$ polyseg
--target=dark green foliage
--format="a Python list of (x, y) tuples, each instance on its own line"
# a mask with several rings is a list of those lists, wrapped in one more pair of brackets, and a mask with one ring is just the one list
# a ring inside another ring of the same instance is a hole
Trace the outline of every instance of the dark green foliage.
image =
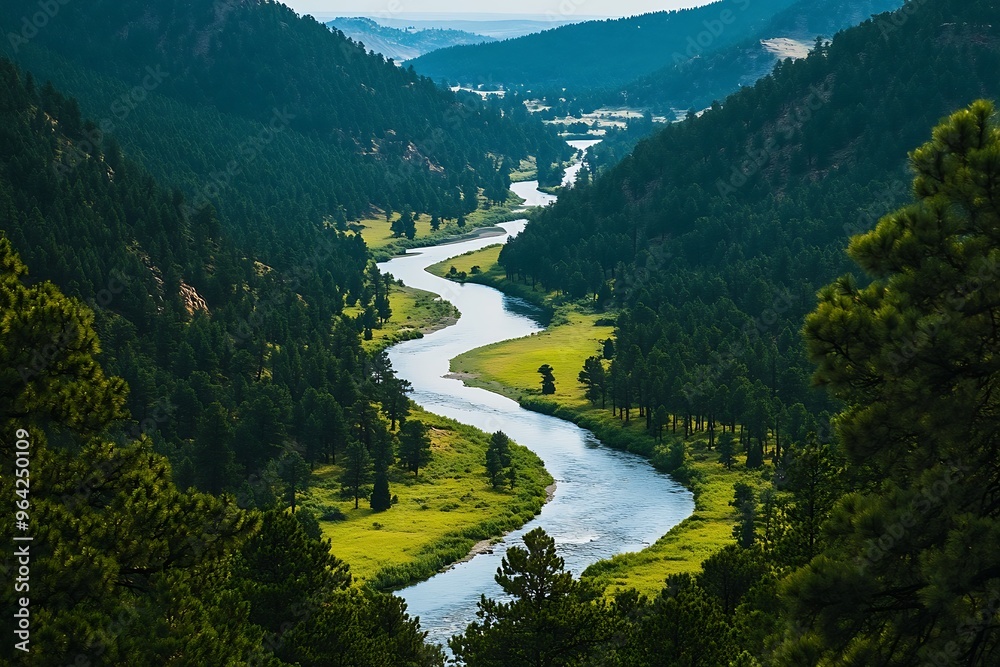
[(742, 548), (750, 548), (755, 542), (757, 503), (756, 493), (751, 486), (743, 482), (738, 482), (734, 488), (734, 498), (729, 504), (735, 508), (737, 513), (737, 522), (732, 531), (733, 536)]
[(547, 364), (543, 364), (538, 370), (538, 372), (541, 376), (541, 393), (544, 395), (554, 394), (556, 390), (555, 379), (553, 372), (553, 368)]
[(516, 478), (510, 445), (512, 440), (500, 430), (491, 436), (486, 455), (486, 471), (494, 488), (501, 486), (505, 478), (509, 481), (512, 489)]
[(414, 473), (415, 477), (419, 475), (419, 469), (427, 465), (431, 458), (431, 440), (429, 436), (427, 427), (420, 421), (413, 419), (405, 422), (401, 427), (398, 435), (399, 445), (399, 459), (401, 464)]
[(602, 408), (605, 407), (606, 391), (606, 375), (604, 366), (599, 357), (594, 356), (588, 358), (585, 362), (584, 367), (578, 375), (578, 381), (586, 386), (585, 396), (591, 403), (596, 405), (600, 400)]
[(374, 482), (370, 498), (370, 507), (377, 512), (388, 510), (392, 505), (388, 476), (388, 471), (393, 462), (393, 456), (390, 441), (384, 436), (379, 438), (372, 454), (374, 469)]
[(564, 560), (556, 554), (555, 541), (539, 528), (524, 535), (525, 548), (515, 546), (508, 549), (495, 578), (506, 593), (514, 598), (512, 602), (502, 603), (483, 597), (479, 603), (478, 620), (469, 625), (464, 633), (453, 638), (448, 642), (456, 656), (470, 667), (504, 667), (510, 665), (557, 666), (582, 664), (583, 659), (609, 638), (610, 630), (597, 591), (574, 579), (564, 568)]
[(355, 440), (350, 443), (342, 459), (344, 470), (340, 481), (344, 490), (355, 502), (355, 509), (358, 509), (360, 498), (368, 498), (371, 492), (368, 486), (373, 478), (373, 460), (364, 444)]
[(322, 530), (315, 514), (308, 508), (303, 507), (296, 510), (295, 516), (306, 535), (313, 539), (318, 540), (322, 539)]
[(309, 465), (298, 452), (291, 451), (284, 454), (277, 462), (278, 474), (284, 486), (284, 493), (286, 501), (290, 507), (292, 513), (295, 513), (297, 494), (306, 490), (311, 476), (311, 469)]
[[(853, 238), (848, 253), (874, 279), (865, 288), (846, 275), (820, 292), (818, 308), (806, 319), (805, 334), (810, 356), (817, 365), (816, 379), (847, 404), (836, 423), (838, 438), (857, 486), (836, 503), (826, 527), (829, 537), (819, 555), (784, 583), (796, 619), (808, 619), (781, 647), (779, 665), (803, 663), (901, 665), (932, 663), (994, 665), (1000, 658), (997, 594), (1000, 584), (997, 568), (1000, 527), (994, 501), (998, 494), (997, 403), (995, 388), (1000, 381), (997, 318), (1000, 308), (1000, 250), (997, 170), (1000, 136), (993, 104), (981, 101), (952, 115), (934, 130), (931, 141), (911, 153), (915, 202), (882, 218), (875, 230)], [(793, 479), (804, 502), (815, 496), (810, 480), (834, 475), (823, 451), (803, 450)], [(805, 530), (812, 525), (808, 504), (801, 506)], [(821, 494), (813, 502), (821, 510), (828, 504)]]
[(719, 460), (721, 464), (726, 466), (727, 469), (731, 469), (734, 459), (735, 450), (734, 443), (735, 438), (731, 432), (725, 432), (720, 435), (716, 444), (716, 448), (719, 454)]

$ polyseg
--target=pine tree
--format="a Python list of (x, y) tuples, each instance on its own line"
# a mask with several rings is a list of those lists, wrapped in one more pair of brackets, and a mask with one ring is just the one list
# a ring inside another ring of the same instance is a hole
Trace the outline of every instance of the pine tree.
[(479, 602), (478, 620), (470, 624), (463, 633), (448, 642), (458, 659), (471, 667), (500, 667), (506, 665), (547, 665), (555, 667), (583, 664), (589, 654), (609, 639), (611, 628), (597, 590), (587, 584), (574, 580), (557, 553), (554, 540), (538, 527), (524, 535), (524, 548), (516, 546), (509, 548), (494, 579), (513, 600), (507, 604), (484, 598)]
[(509, 437), (501, 431), (492, 434), (486, 453), (486, 464), (487, 474), (494, 488), (501, 486), (507, 470), (512, 467), (511, 442)]
[(862, 481), (858, 490), (845, 496), (833, 511), (827, 548), (785, 583), (794, 605), (789, 613), (800, 629), (780, 650), (780, 664), (897, 665), (945, 663), (966, 665), (995, 664), (1000, 658), (1000, 626), (996, 603), (1000, 582), (1000, 534), (997, 436), (1000, 426), (996, 389), (1000, 380), (1000, 330), (1000, 234), (1000, 134), (992, 104), (981, 101), (953, 115), (934, 130), (932, 140), (911, 154), (916, 202), (883, 218), (874, 231), (852, 238), (848, 253), (874, 280), (864, 288), (847, 276), (821, 291), (819, 307), (806, 319), (805, 334), (811, 359), (818, 365), (815, 378), (847, 405), (835, 424), (852, 475)]
[(359, 506), (359, 499), (368, 497), (370, 492), (366, 486), (372, 482), (373, 461), (363, 443), (356, 440), (352, 440), (349, 444), (343, 457), (344, 470), (341, 479), (341, 484), (345, 494), (354, 499), (356, 510)]
[(553, 368), (548, 364), (544, 364), (538, 369), (538, 373), (542, 376), (541, 383), (541, 393), (544, 395), (554, 394), (556, 390), (555, 379), (553, 372)]
[(391, 494), (389, 484), (388, 471), (393, 462), (393, 456), (390, 438), (387, 433), (382, 433), (378, 438), (372, 452), (372, 456), (374, 468), (374, 483), (370, 500), (370, 506), (375, 511), (384, 511), (391, 508)]
[(398, 437), (399, 441), (399, 460), (417, 477), (419, 473), (419, 469), (426, 466), (431, 458), (431, 440), (428, 434), (428, 430), (425, 424), (415, 419), (409, 419), (401, 426)]

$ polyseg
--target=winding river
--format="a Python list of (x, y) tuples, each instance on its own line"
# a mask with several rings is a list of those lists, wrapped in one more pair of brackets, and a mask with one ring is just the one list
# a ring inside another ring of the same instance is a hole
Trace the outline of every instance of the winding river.
[[(522, 534), (541, 525), (555, 540), (568, 568), (578, 575), (590, 564), (619, 553), (642, 550), (693, 512), (692, 494), (669, 477), (655, 471), (644, 458), (603, 446), (591, 433), (571, 423), (523, 409), (513, 400), (448, 378), (450, 360), (462, 353), (492, 343), (525, 336), (543, 330), (531, 305), (485, 286), (470, 283), (462, 285), (431, 275), (424, 268), (469, 251), (504, 242), (524, 229), (525, 219), (499, 224), (505, 234), (415, 250), (378, 266), (408, 285), (438, 294), (461, 310), (458, 324), (391, 348), (389, 354), (396, 372), (413, 384), (413, 400), (427, 410), (491, 432), (501, 430), (537, 453), (557, 483), (555, 496), (530, 523), (511, 533), (491, 549), (398, 593), (407, 602), (410, 615), (418, 616), (431, 641), (443, 644), (473, 620), (481, 593), (498, 599), (505, 596), (493, 578), (509, 544), (519, 544)], [(555, 197), (537, 190), (537, 182), (521, 182), (511, 188), (531, 206), (551, 204)], [(562, 382), (574, 382), (575, 372), (563, 371)]]

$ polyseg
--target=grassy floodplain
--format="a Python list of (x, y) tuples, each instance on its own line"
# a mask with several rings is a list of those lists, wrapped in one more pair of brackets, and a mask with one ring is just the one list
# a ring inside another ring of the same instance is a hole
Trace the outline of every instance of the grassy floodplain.
[(377, 261), (382, 261), (403, 253), (408, 249), (436, 244), (446, 240), (460, 238), (481, 233), (484, 228), (491, 227), (499, 223), (520, 218), (524, 215), (515, 211), (524, 201), (511, 191), (506, 202), (485, 208), (485, 199), (480, 196), (480, 208), (466, 217), (465, 227), (459, 227), (456, 220), (443, 221), (439, 229), (434, 232), (430, 226), (430, 216), (422, 214), (415, 224), (416, 234), (414, 240), (394, 236), (391, 228), (392, 222), (399, 219), (401, 213), (393, 212), (387, 217), (385, 212), (377, 211), (371, 217), (350, 223), (347, 227), (361, 235)]
[(487, 478), (484, 464), (489, 435), (472, 427), (415, 408), (410, 418), (418, 419), (429, 427), (432, 441), (432, 461), (417, 476), (395, 465), (390, 472), (390, 489), (399, 501), (387, 511), (375, 514), (363, 499), (358, 510), (354, 510), (354, 500), (342, 498), (339, 480), (342, 469), (337, 465), (320, 466), (314, 471), (312, 488), (302, 503), (319, 517), (324, 536), (331, 540), (333, 553), (348, 563), (358, 583), (368, 583), (380, 589), (393, 589), (430, 577), (447, 565), (465, 558), (478, 543), (494, 539), (523, 525), (540, 511), (547, 498), (547, 488), (554, 482), (537, 456), (525, 447), (515, 446), (512, 451), (519, 473), (515, 488), (494, 489)]
[[(429, 267), (430, 272), (448, 278), (452, 265), (470, 281), (489, 285), (547, 309), (552, 318), (545, 331), (521, 339), (494, 344), (465, 353), (452, 361), (451, 369), (468, 384), (500, 393), (519, 401), (524, 407), (567, 419), (595, 433), (604, 443), (651, 457), (654, 466), (665, 453), (665, 443), (676, 436), (669, 432), (661, 444), (645, 431), (643, 419), (626, 424), (608, 410), (593, 406), (584, 396), (584, 387), (576, 380), (586, 358), (600, 353), (601, 343), (613, 333), (606, 314), (591, 312), (582, 304), (562, 302), (556, 295), (507, 280), (497, 261), (501, 246), (491, 246)], [(683, 482), (695, 493), (695, 513), (644, 551), (622, 555), (594, 564), (583, 573), (601, 585), (610, 594), (631, 587), (646, 595), (654, 595), (662, 588), (665, 577), (673, 574), (698, 571), (703, 560), (732, 540), (735, 511), (730, 505), (734, 484), (741, 481), (757, 485), (771, 470), (748, 471), (740, 460), (730, 471), (718, 462), (718, 453), (708, 448), (706, 436), (699, 434), (687, 440), (688, 456)], [(556, 394), (542, 397), (537, 368), (546, 363), (553, 367), (556, 380)], [(479, 266), (479, 271), (473, 275), (472, 266)]]
[[(386, 512), (374, 513), (364, 499), (356, 511), (353, 500), (341, 497), (340, 465), (319, 466), (314, 471), (311, 487), (301, 504), (318, 516), (324, 536), (331, 540), (333, 553), (348, 563), (357, 582), (388, 590), (399, 588), (426, 578), (526, 523), (542, 509), (553, 483), (541, 460), (524, 446), (513, 447), (519, 477), (515, 489), (493, 489), (485, 474), (485, 454), (490, 434), (413, 406), (410, 417), (428, 425), (432, 443), (432, 461), (417, 476), (396, 466), (390, 469), (390, 489), (399, 501)], [(371, 352), (454, 324), (461, 315), (455, 307), (431, 292), (394, 284), (389, 295), (393, 317), (363, 345)], [(358, 314), (357, 308), (345, 311), (349, 316)]]
[[(379, 329), (374, 329), (372, 341), (363, 341), (363, 347), (369, 351), (381, 349), (402, 341), (414, 339), (454, 324), (460, 316), (459, 311), (450, 303), (427, 291), (397, 284), (393, 284), (390, 291), (390, 303), (393, 316)], [(345, 315), (354, 316), (361, 314), (361, 309), (356, 306), (345, 310)]]

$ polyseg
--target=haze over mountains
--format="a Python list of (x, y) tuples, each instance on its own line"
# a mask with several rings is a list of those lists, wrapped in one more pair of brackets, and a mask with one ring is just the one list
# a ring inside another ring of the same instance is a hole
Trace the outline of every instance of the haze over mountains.
[(326, 25), (337, 29), (356, 42), (362, 43), (369, 51), (380, 54), (397, 62), (403, 62), (435, 50), (452, 46), (483, 43), (495, 41), (492, 37), (459, 30), (435, 28), (416, 29), (411, 26), (400, 28), (386, 27), (371, 19), (338, 17)]
[(620, 19), (581, 23), (498, 43), (444, 49), (416, 59), (413, 64), (418, 71), (436, 80), (446, 80), (452, 83), (502, 85), (535, 91), (565, 88), (578, 91), (624, 84), (672, 62), (676, 55), (692, 51), (691, 55), (713, 51), (749, 36), (778, 11), (792, 4), (794, 0), (722, 0), (694, 9), (655, 13)]

